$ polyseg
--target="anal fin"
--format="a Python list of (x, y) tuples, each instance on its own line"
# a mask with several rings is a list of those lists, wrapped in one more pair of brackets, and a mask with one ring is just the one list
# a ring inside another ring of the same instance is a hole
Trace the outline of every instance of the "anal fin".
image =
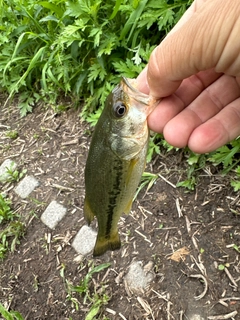
[(93, 220), (94, 218), (94, 214), (91, 209), (89, 205), (88, 201), (85, 197), (84, 206), (84, 217), (88, 224), (89, 226), (90, 224)]
[(133, 200), (131, 199), (128, 203), (124, 210), (125, 215), (126, 214), (129, 214), (130, 210), (131, 212), (132, 204)]

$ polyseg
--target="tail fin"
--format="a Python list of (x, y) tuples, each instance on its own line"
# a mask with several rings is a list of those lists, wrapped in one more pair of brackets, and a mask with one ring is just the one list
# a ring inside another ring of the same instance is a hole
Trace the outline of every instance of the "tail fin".
[(116, 232), (115, 235), (113, 235), (108, 238), (101, 237), (97, 237), (96, 243), (94, 249), (93, 256), (99, 256), (105, 253), (106, 251), (111, 250), (115, 250), (120, 249), (121, 245), (121, 244), (120, 238), (118, 232)]

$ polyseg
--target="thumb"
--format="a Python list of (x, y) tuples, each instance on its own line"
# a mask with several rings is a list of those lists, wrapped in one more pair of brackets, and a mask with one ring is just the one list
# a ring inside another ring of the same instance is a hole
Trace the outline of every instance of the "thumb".
[(233, 0), (229, 1), (221, 0), (208, 0), (198, 7), (188, 20), (173, 32), (166, 37), (159, 46), (155, 48), (150, 57), (148, 65), (147, 78), (151, 96), (164, 97), (173, 93), (179, 86), (183, 79), (204, 70), (214, 68), (216, 72), (221, 72), (235, 76), (240, 75), (240, 41), (238, 41), (240, 26), (240, 9), (239, 0)]

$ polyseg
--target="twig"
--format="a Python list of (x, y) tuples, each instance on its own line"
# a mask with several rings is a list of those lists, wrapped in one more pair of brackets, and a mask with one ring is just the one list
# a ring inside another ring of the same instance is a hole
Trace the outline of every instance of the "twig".
[(222, 320), (229, 319), (237, 315), (238, 313), (237, 311), (233, 311), (233, 312), (227, 314), (214, 316), (209, 316), (208, 319), (211, 320)]
[(166, 301), (166, 302), (170, 301), (168, 299), (153, 289), (150, 290), (155, 293), (158, 297)]
[(203, 275), (199, 274), (195, 274), (197, 275), (190, 275), (189, 277), (201, 279), (204, 281), (204, 288), (203, 292), (199, 295), (194, 297), (196, 299), (194, 300), (199, 300), (203, 298), (206, 294), (208, 289), (208, 284), (206, 279)]
[(152, 310), (150, 306), (147, 301), (146, 301), (140, 297), (137, 297), (137, 300), (141, 306), (142, 306), (145, 311), (146, 311), (147, 315), (151, 314), (153, 320), (155, 320)]
[(224, 301), (220, 299), (218, 302), (219, 303), (224, 306), (227, 307), (228, 307), (228, 304)]
[(74, 189), (72, 188), (67, 187), (59, 185), (59, 184), (52, 183), (52, 185), (51, 186), (61, 190), (74, 191)]
[(180, 205), (179, 200), (179, 198), (177, 198), (176, 201), (176, 206), (178, 213), (179, 218), (183, 216)]
[(186, 226), (188, 234), (190, 235), (191, 231), (191, 227), (190, 222), (187, 216), (185, 216)]
[(175, 185), (169, 181), (164, 177), (160, 174), (158, 174), (159, 177), (167, 183), (174, 188), (176, 188), (176, 185)]
[(195, 263), (199, 269), (201, 273), (205, 276), (207, 275), (206, 273), (206, 269), (203, 264), (201, 260), (201, 255), (198, 256), (199, 260), (199, 264), (193, 256), (191, 256), (192, 260), (194, 260)]
[(70, 145), (77, 144), (79, 143), (79, 139), (77, 138), (70, 141), (64, 142), (61, 143), (62, 146), (66, 146)]
[(184, 313), (182, 309), (179, 314), (180, 314), (180, 316), (179, 320), (183, 320), (183, 315)]
[(109, 308), (104, 309), (109, 313), (113, 315), (116, 315), (116, 311), (113, 310)]
[(226, 274), (232, 283), (235, 287), (238, 287), (238, 285), (233, 278), (230, 273), (228, 269), (225, 267), (224, 270)]
[(127, 320), (120, 312), (119, 315), (123, 320)]
[(170, 300), (169, 301), (170, 297), (169, 292), (167, 295), (168, 302), (167, 303), (167, 312), (168, 318), (166, 319), (170, 320), (171, 315), (170, 310), (170, 308), (172, 304)]
[(194, 236), (194, 234), (191, 238), (191, 239), (196, 250), (199, 251), (199, 248), (196, 240)]
[(137, 233), (144, 238), (144, 240), (150, 243), (152, 242), (143, 234), (136, 229), (135, 230), (136, 234)]
[(225, 301), (236, 300), (240, 300), (240, 297), (224, 297), (226, 298), (222, 298), (219, 300)]

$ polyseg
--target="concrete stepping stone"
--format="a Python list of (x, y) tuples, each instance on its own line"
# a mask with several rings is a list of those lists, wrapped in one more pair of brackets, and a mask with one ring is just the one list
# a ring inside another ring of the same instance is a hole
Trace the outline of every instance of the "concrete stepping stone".
[(17, 166), (16, 162), (15, 162), (10, 159), (7, 159), (1, 164), (0, 169), (0, 183), (1, 181), (3, 182), (7, 181), (11, 176), (7, 171), (10, 169), (12, 171), (14, 171), (15, 170)]
[[(196, 314), (194, 314), (190, 316), (188, 314), (188, 319), (193, 320), (204, 320), (205, 318), (200, 315)], [(222, 319), (224, 319), (223, 317)]]
[(18, 185), (15, 189), (15, 192), (23, 199), (24, 199), (29, 196), (29, 195), (39, 184), (38, 180), (36, 179), (32, 176), (27, 176), (23, 178), (23, 179)]
[(96, 240), (97, 234), (97, 232), (92, 229), (92, 228), (85, 225), (79, 230), (72, 243), (72, 247), (74, 248), (77, 253), (84, 256), (90, 253), (94, 248)]
[(51, 229), (54, 229), (57, 225), (63, 218), (65, 215), (67, 211), (67, 209), (61, 204), (60, 204), (55, 200), (50, 203), (41, 216), (41, 221), (47, 226)]
[(146, 266), (143, 267), (141, 262), (139, 261), (134, 261), (130, 266), (127, 274), (125, 277), (125, 284), (126, 290), (132, 292), (130, 293), (135, 293), (139, 294), (144, 292), (144, 291), (152, 280), (154, 279), (154, 273), (150, 271), (153, 265), (150, 261)]

